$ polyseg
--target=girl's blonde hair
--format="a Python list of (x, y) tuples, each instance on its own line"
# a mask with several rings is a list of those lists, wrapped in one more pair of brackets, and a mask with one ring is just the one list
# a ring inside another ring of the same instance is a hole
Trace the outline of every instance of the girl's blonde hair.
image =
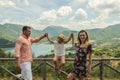
[(58, 37), (64, 40), (65, 37), (64, 34), (59, 34)]

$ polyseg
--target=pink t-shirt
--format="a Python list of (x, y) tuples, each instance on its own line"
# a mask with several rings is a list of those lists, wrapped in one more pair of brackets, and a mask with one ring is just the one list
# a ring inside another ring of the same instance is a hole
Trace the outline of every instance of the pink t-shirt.
[(19, 58), (20, 60), (20, 62), (29, 62), (33, 61), (32, 55), (31, 44), (32, 43), (40, 41), (40, 40), (39, 36), (38, 38), (29, 38), (31, 37), (28, 38), (24, 35), (23, 34), (20, 36), (19, 37), (16, 41), (15, 49), (14, 56), (15, 58)]

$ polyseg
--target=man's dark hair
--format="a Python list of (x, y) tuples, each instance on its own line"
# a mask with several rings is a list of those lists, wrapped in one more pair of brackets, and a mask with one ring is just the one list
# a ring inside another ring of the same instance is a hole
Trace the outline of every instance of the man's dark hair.
[(27, 26), (23, 26), (22, 31), (29, 29), (31, 29), (31, 27)]

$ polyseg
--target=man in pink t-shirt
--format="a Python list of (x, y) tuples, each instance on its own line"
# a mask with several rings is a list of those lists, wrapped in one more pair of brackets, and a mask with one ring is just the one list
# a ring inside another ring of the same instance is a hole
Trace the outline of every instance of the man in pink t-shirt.
[(30, 37), (31, 32), (31, 28), (28, 26), (24, 26), (22, 29), (22, 34), (20, 35), (16, 41), (15, 49), (14, 56), (16, 59), (17, 63), (17, 67), (20, 71), (21, 68), (21, 73), (24, 80), (32, 80), (32, 74), (31, 67), (31, 63), (33, 60), (32, 56), (31, 43), (33, 43), (37, 42), (46, 37), (46, 34), (42, 35), (41, 37), (33, 38)]

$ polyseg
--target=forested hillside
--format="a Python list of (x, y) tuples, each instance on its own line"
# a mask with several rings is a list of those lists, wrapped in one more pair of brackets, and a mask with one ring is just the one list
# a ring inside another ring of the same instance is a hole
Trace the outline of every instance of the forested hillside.
[[(98, 43), (98, 42), (100, 43), (113, 42), (118, 39), (120, 39), (120, 34), (119, 36), (120, 30), (120, 24), (115, 24), (117, 25), (111, 25), (107, 27), (102, 29), (97, 29), (99, 28), (95, 29), (90, 29), (85, 31), (87, 31), (89, 35), (91, 40), (93, 40)], [(40, 36), (45, 33), (47, 32), (53, 39), (55, 39), (57, 35), (61, 33), (65, 34), (66, 37), (64, 38), (68, 38), (71, 33), (74, 33), (75, 39), (77, 39), (77, 35), (79, 31), (75, 31), (65, 28), (61, 26), (49, 26), (47, 27), (43, 30), (36, 30), (32, 28), (32, 32), (31, 36), (34, 37)], [(13, 24), (9, 24), (7, 23), (3, 25), (0, 25), (0, 38), (4, 40), (8, 40), (14, 42), (15, 42), (16, 39), (22, 32), (21, 33), (22, 25)], [(1, 45), (3, 44), (2, 42)]]

